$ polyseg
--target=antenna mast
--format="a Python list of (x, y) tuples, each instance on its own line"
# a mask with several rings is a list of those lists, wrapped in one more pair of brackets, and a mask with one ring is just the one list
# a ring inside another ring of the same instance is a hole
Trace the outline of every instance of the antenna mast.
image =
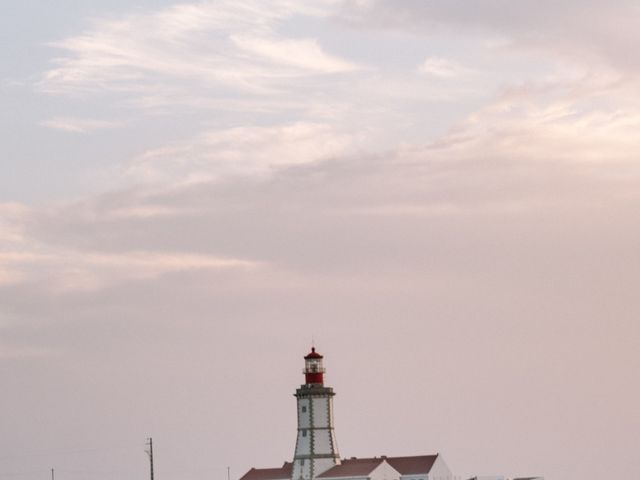
[(153, 444), (152, 439), (153, 438), (149, 437), (146, 444), (149, 448), (146, 452), (148, 454), (150, 463), (150, 480), (154, 480), (154, 474), (153, 453)]

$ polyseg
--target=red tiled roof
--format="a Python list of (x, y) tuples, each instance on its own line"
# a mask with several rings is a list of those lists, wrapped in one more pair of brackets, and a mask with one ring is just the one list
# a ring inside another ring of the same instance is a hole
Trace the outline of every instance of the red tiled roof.
[(429, 473), (437, 458), (437, 454), (435, 455), (414, 456), (400, 457), (390, 457), (386, 458), (387, 462), (402, 475), (420, 474)]
[(331, 468), (318, 476), (318, 478), (351, 477), (365, 477), (381, 464), (384, 459), (382, 458), (366, 458), (362, 459), (353, 458), (342, 460), (342, 463)]
[(240, 480), (287, 480), (291, 478), (292, 470), (292, 463), (286, 461), (283, 466), (279, 468), (258, 469), (254, 468), (250, 469)]
[[(398, 457), (389, 457), (357, 458), (343, 459), (341, 464), (333, 467), (319, 475), (318, 478), (363, 477), (366, 477), (385, 460), (396, 470), (402, 475), (427, 474), (430, 472), (437, 458), (437, 454), (433, 455)], [(287, 480), (291, 478), (292, 470), (292, 463), (286, 462), (281, 468), (257, 469), (253, 468), (246, 473), (240, 480)]]

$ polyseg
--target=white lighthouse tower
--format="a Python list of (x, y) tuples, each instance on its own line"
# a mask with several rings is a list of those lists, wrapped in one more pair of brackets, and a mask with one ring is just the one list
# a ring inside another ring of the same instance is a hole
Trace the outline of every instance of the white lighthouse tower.
[(292, 480), (312, 480), (316, 477), (335, 465), (340, 464), (340, 460), (335, 437), (333, 415), (333, 398), (335, 394), (332, 388), (324, 386), (324, 376), (323, 357), (313, 349), (305, 358), (305, 384), (296, 390), (297, 406), (297, 436), (292, 473)]

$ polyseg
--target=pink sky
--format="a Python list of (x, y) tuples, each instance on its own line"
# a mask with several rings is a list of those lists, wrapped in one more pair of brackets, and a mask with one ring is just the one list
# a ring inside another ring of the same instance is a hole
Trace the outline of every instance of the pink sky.
[(640, 274), (640, 114), (638, 6), (631, 1), (384, 1), (231, 1), (173, 2), (100, 0), (85, 6), (62, 0), (49, 6), (26, 2), (0, 7), (1, 49), (8, 59), (0, 74), (3, 150), (0, 159), (0, 394), (0, 479), (38, 480), (57, 470), (56, 480), (139, 480), (147, 475), (144, 439), (153, 435), (158, 480), (226, 479), (228, 465), (235, 479), (251, 467), (276, 467), (293, 456), (296, 422), (294, 393), (312, 337), (325, 357), (327, 384), (335, 388), (336, 436), (343, 456), (442, 454), (455, 474), (545, 475), (545, 479), (640, 478), (639, 354)]

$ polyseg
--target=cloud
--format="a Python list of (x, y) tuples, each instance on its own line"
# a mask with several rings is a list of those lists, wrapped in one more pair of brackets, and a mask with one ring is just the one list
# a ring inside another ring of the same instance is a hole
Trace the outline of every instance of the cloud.
[[(50, 242), (28, 233), (42, 213), (16, 205), (1, 205), (0, 210), (9, 213), (12, 217), (5, 217), (4, 225), (8, 234), (0, 238), (0, 285), (4, 287), (23, 284), (32, 284), (54, 292), (62, 292), (78, 290), (93, 290), (127, 281), (152, 279), (171, 272), (218, 269), (239, 269), (247, 271), (261, 267), (263, 262), (231, 257), (166, 250), (141, 250), (109, 251), (108, 247), (95, 249), (84, 249), (70, 248)], [(124, 210), (118, 207), (113, 209), (113, 213), (106, 216), (114, 221), (125, 219), (153, 218), (160, 214), (167, 214), (167, 208), (136, 205)], [(55, 210), (48, 215), (58, 218)]]
[(177, 87), (179, 83), (189, 82), (209, 88), (221, 88), (244, 92), (265, 93), (273, 91), (275, 81), (303, 76), (350, 71), (354, 69), (353, 64), (326, 52), (315, 39), (288, 38), (278, 33), (276, 25), (294, 15), (326, 15), (325, 6), (331, 2), (320, 2), (312, 6), (306, 2), (293, 3), (281, 0), (266, 5), (259, 1), (237, 2), (204, 2), (171, 6), (155, 12), (128, 15), (116, 20), (96, 20), (92, 28), (82, 34), (51, 44), (63, 52), (55, 61), (56, 66), (46, 72), (39, 84), (41, 90), (52, 93), (82, 93), (106, 91), (137, 93), (160, 84)]
[[(356, 72), (355, 62), (336, 54), (319, 39), (291, 35), (289, 21), (299, 16), (325, 19), (333, 4), (290, 2), (208, 2), (187, 4), (96, 22), (89, 30), (59, 42), (60, 57), (39, 86), (49, 92), (123, 94), (126, 107), (162, 110), (177, 104), (216, 111), (198, 124), (181, 115), (167, 116), (171, 129), (135, 137), (141, 153), (122, 160), (113, 189), (71, 202), (32, 206), (0, 203), (0, 314), (3, 363), (19, 359), (18, 374), (9, 376), (6, 398), (16, 420), (7, 427), (10, 448), (33, 439), (89, 438), (98, 430), (117, 439), (143, 437), (151, 425), (191, 459), (182, 441), (206, 430), (206, 441), (224, 450), (225, 465), (249, 462), (228, 438), (249, 439), (257, 421), (271, 421), (250, 405), (265, 382), (279, 381), (252, 367), (254, 358), (282, 356), (309, 338), (310, 325), (347, 356), (356, 337), (374, 353), (399, 345), (394, 362), (377, 362), (392, 395), (412, 381), (416, 391), (407, 404), (407, 419), (380, 416), (382, 432), (431, 430), (443, 450), (470, 453), (459, 469), (470, 470), (478, 457), (493, 469), (523, 430), (531, 433), (508, 459), (509, 469), (524, 461), (517, 452), (547, 450), (529, 461), (536, 467), (544, 457), (559, 478), (613, 475), (628, 478), (635, 452), (637, 396), (627, 381), (636, 373), (638, 256), (640, 192), (639, 89), (629, 72), (583, 61), (601, 56), (609, 36), (581, 45), (577, 40), (588, 30), (585, 16), (567, 22), (578, 3), (551, 3), (480, 1), (476, 3), (358, 1), (348, 6), (354, 23), (409, 32), (394, 48), (418, 32), (453, 32), (460, 52), (412, 51), (398, 65)], [(594, 424), (593, 404), (616, 405), (614, 417), (602, 417), (596, 443), (579, 428)], [(461, 99), (456, 90), (433, 91), (423, 85), (467, 81), (484, 94)], [(500, 424), (499, 448), (478, 453), (484, 432)], [(618, 15), (623, 4), (582, 3), (591, 14)], [(549, 68), (548, 58), (562, 58), (572, 47), (581, 53), (569, 67)], [(567, 419), (580, 427), (567, 427), (549, 441), (548, 419)], [(508, 77), (486, 74), (494, 65), (508, 71), (516, 58), (527, 68)], [(489, 61), (462, 52), (471, 44), (492, 58), (497, 47), (510, 56)], [(611, 463), (581, 463), (586, 453), (596, 459), (604, 447), (618, 455)], [(82, 118), (54, 117), (51, 121), (90, 131)], [(366, 411), (361, 424), (349, 416), (356, 443), (371, 416)], [(533, 397), (494, 396), (506, 387), (532, 392)], [(274, 442), (273, 452), (256, 447), (266, 462), (289, 446)], [(225, 420), (234, 409), (255, 418), (242, 424)], [(421, 379), (396, 365), (404, 362), (426, 368)], [(230, 377), (227, 365), (241, 362), (245, 382)], [(359, 387), (348, 375), (335, 379), (355, 396)], [(369, 435), (361, 447), (379, 452), (376, 441), (389, 435)], [(424, 397), (457, 413), (443, 416), (441, 408), (423, 409)], [(46, 368), (37, 352), (62, 352)], [(393, 399), (382, 395), (370, 407), (382, 411)], [(429, 82), (415, 72), (424, 58), (423, 72), (445, 80)], [(522, 49), (546, 52), (531, 64)], [(397, 435), (410, 450), (418, 437)], [(368, 362), (371, 356), (354, 355), (344, 362)], [(38, 411), (38, 423), (20, 421)], [(138, 456), (122, 467), (139, 468)], [(146, 398), (161, 402), (151, 412)], [(617, 438), (620, 449), (603, 444)], [(468, 403), (468, 391), (479, 393)]]
[(629, 173), (635, 168), (640, 142), (632, 132), (637, 128), (640, 116), (637, 106), (626, 102), (629, 90), (615, 82), (608, 87), (596, 79), (586, 77), (579, 81), (566, 83), (542, 83), (508, 89), (493, 103), (470, 117), (463, 128), (466, 137), (473, 131), (472, 137), (483, 140), (481, 145), (464, 144), (464, 150), (483, 149), (491, 153), (497, 149), (516, 159), (547, 159), (556, 162), (565, 162), (580, 169), (585, 165), (599, 164), (604, 168), (598, 169), (602, 175), (609, 176), (608, 165), (625, 165)]
[(363, 142), (362, 136), (338, 131), (325, 124), (300, 122), (292, 124), (267, 127), (247, 126), (204, 132), (194, 138), (148, 151), (131, 161), (126, 168), (125, 174), (134, 180), (145, 183), (178, 184), (203, 182), (222, 178), (229, 175), (268, 174), (274, 167), (309, 163), (343, 155), (357, 150)]
[(640, 41), (638, 30), (633, 26), (640, 17), (640, 11), (634, 1), (618, 0), (606, 3), (597, 0), (583, 1), (573, 0), (561, 2), (528, 0), (513, 2), (494, 0), (481, 0), (470, 3), (463, 0), (442, 0), (394, 2), (386, 0), (365, 1), (344, 1), (342, 8), (342, 17), (362, 27), (401, 29), (408, 29), (430, 35), (436, 32), (445, 32), (462, 36), (484, 37), (487, 45), (511, 45), (517, 47), (541, 50), (552, 58), (561, 58), (572, 63), (591, 64), (595, 61), (606, 64), (621, 71), (637, 73), (640, 61), (637, 51), (630, 47)]
[[(167, 142), (133, 160), (126, 171), (134, 185), (66, 204), (31, 209), (16, 204), (0, 207), (6, 229), (0, 265), (9, 281), (0, 286), (4, 346), (26, 367), (9, 381), (20, 383), (44, 363), (40, 357), (20, 357), (28, 349), (46, 348), (62, 354), (51, 361), (62, 370), (75, 372), (64, 389), (46, 368), (32, 383), (59, 396), (51, 418), (81, 418), (81, 435), (93, 435), (96, 418), (122, 417), (122, 425), (101, 424), (101, 431), (136, 438), (151, 424), (173, 439), (177, 422), (192, 435), (204, 423), (220, 426), (228, 411), (254, 412), (237, 400), (251, 398), (259, 382), (274, 381), (247, 363), (242, 383), (229, 375), (228, 365), (252, 352), (251, 359), (293, 349), (309, 337), (309, 324), (321, 331), (327, 343), (352, 353), (354, 337), (362, 340), (370, 350), (387, 352), (391, 342), (404, 346), (395, 353), (407, 364), (430, 367), (428, 380), (393, 375), (397, 362), (378, 364), (397, 392), (410, 381), (422, 392), (407, 419), (389, 418), (383, 430), (410, 429), (425, 411), (421, 396), (433, 394), (433, 382), (451, 387), (433, 401), (466, 415), (459, 423), (471, 432), (466, 441), (439, 411), (422, 422), (438, 426), (442, 449), (476, 452), (486, 431), (500, 421), (508, 433), (497, 455), (482, 451), (488, 465), (504, 465), (504, 452), (522, 431), (533, 432), (516, 452), (548, 444), (548, 429), (538, 419), (567, 418), (558, 397), (571, 407), (571, 421), (580, 426), (593, 421), (593, 402), (616, 403), (616, 416), (602, 420), (603, 438), (621, 438), (621, 459), (634, 459), (636, 428), (627, 421), (637, 407), (637, 392), (628, 390), (628, 378), (636, 371), (638, 255), (640, 193), (638, 172), (637, 109), (632, 100), (620, 108), (632, 85), (620, 85), (615, 78), (584, 77), (533, 82), (508, 88), (436, 139), (364, 154), (358, 149), (373, 139), (324, 124), (306, 122), (208, 129), (185, 141)], [(547, 462), (556, 466), (557, 478), (569, 478), (586, 451), (595, 455), (607, 446), (582, 441), (583, 435), (568, 427), (548, 447)], [(131, 418), (146, 414), (148, 396), (159, 398), (161, 411), (178, 411), (203, 397), (197, 415), (168, 419), (153, 412), (131, 427)], [(494, 416), (496, 396), (506, 386), (538, 392), (515, 406), (511, 395)], [(255, 422), (229, 422), (228, 434), (208, 438), (224, 447), (234, 433), (248, 439)], [(345, 398), (357, 398), (358, 385), (347, 375), (342, 377)], [(580, 475), (610, 475), (611, 465), (581, 467)], [(342, 427), (357, 441), (369, 415), (363, 421)], [(9, 400), (34, 397), (8, 385)], [(477, 469), (472, 455), (456, 465), (461, 470)], [(248, 461), (232, 448), (226, 456), (240, 466)], [(591, 374), (595, 368), (604, 383), (594, 389)], [(234, 385), (229, 398), (219, 396), (224, 384)], [(476, 391), (479, 402), (469, 403), (463, 392)], [(139, 412), (130, 413), (132, 399), (142, 399)], [(383, 410), (392, 399), (386, 397), (372, 408)], [(49, 421), (57, 436), (67, 429)], [(618, 471), (625, 475), (628, 463), (617, 461)], [(75, 409), (79, 395), (88, 412)], [(522, 469), (515, 459), (504, 469)], [(533, 420), (523, 419), (522, 411), (532, 412)], [(456, 358), (434, 364), (433, 358)], [(25, 431), (20, 421), (12, 431)], [(203, 370), (212, 381), (202, 382)], [(362, 446), (376, 452), (374, 443)]]
[[(505, 88), (497, 97), (435, 139), (372, 152), (368, 146), (376, 141), (372, 132), (340, 130), (323, 123), (300, 122), (273, 126), (246, 126), (206, 130), (190, 138), (152, 148), (125, 164), (122, 171), (131, 189), (119, 191), (29, 222), (29, 235), (46, 244), (52, 243), (65, 251), (78, 249), (101, 252), (111, 249), (121, 250), (124, 255), (147, 250), (150, 244), (159, 252), (199, 252), (216, 258), (253, 259), (286, 268), (303, 260), (286, 256), (292, 251), (272, 238), (272, 231), (280, 238), (300, 238), (299, 222), (305, 223), (305, 218), (320, 219), (317, 226), (305, 226), (319, 236), (324, 231), (341, 231), (350, 217), (364, 224), (382, 219), (456, 219), (460, 220), (479, 215), (530, 215), (555, 209), (586, 209), (637, 201), (639, 174), (637, 163), (640, 146), (636, 133), (640, 122), (637, 105), (628, 100), (636, 87), (613, 75), (585, 75), (544, 79)], [(343, 254), (359, 258), (363, 253), (346, 247)], [(326, 253), (317, 267), (334, 264)], [(183, 238), (182, 232), (200, 232), (202, 239), (191, 233)], [(384, 261), (377, 257), (361, 263)], [(314, 240), (303, 235), (302, 243)]]
[[(337, 268), (373, 269), (399, 259), (374, 253), (386, 242), (414, 236), (428, 243), (429, 230), (418, 225), (426, 219), (441, 222), (473, 222), (480, 216), (503, 217), (549, 215), (556, 211), (584, 212), (593, 208), (613, 209), (638, 202), (640, 143), (635, 135), (640, 119), (635, 109), (616, 109), (620, 99), (606, 98), (613, 106), (593, 105), (590, 95), (600, 96), (602, 85), (583, 79), (579, 82), (536, 84), (505, 90), (493, 103), (482, 108), (437, 139), (420, 145), (407, 145), (374, 154), (362, 152), (369, 138), (332, 130), (325, 125), (301, 123), (275, 127), (241, 127), (205, 132), (192, 139), (152, 150), (133, 160), (124, 173), (134, 180), (129, 191), (118, 191), (34, 217), (27, 225), (29, 237), (67, 252), (88, 251), (71, 264), (86, 262), (101, 270), (106, 263), (91, 252), (123, 252), (112, 261), (117, 266), (129, 261), (152, 276), (157, 274), (136, 251), (194, 252), (217, 259), (252, 259), (287, 270)], [(398, 229), (367, 240), (370, 230), (380, 222), (392, 222)], [(408, 249), (406, 259), (418, 252)], [(371, 249), (362, 246), (371, 241)]]
[(320, 73), (334, 73), (354, 71), (357, 67), (353, 64), (324, 52), (316, 40), (274, 39), (240, 36), (231, 36), (232, 42), (243, 51), (247, 52), (282, 65), (288, 65), (306, 71), (316, 71)]
[(61, 117), (56, 117), (42, 122), (41, 121), (40, 125), (57, 130), (74, 133), (84, 133), (97, 130), (123, 127), (122, 123), (104, 120), (88, 119)]
[(218, 269), (240, 269), (245, 271), (261, 267), (260, 262), (233, 258), (227, 258), (178, 252), (133, 251), (116, 253), (84, 252), (51, 248), (41, 246), (37, 251), (41, 253), (0, 252), (0, 285), (6, 286), (32, 283), (47, 287), (49, 292), (58, 293), (65, 293), (77, 291), (92, 291), (127, 282), (144, 280), (148, 281), (168, 273)]
[(428, 57), (419, 67), (419, 72), (428, 75), (432, 75), (437, 77), (448, 78), (458, 77), (459, 76), (469, 72), (469, 70), (465, 68), (456, 61), (438, 57)]
[(29, 210), (27, 206), (17, 203), (0, 203), (0, 244), (7, 242), (19, 242), (23, 237), (22, 231), (23, 231), (20, 221)]
[(261, 266), (260, 262), (241, 259), (192, 254), (183, 252), (151, 251), (99, 252), (93, 251), (76, 251), (39, 244), (36, 248), (30, 251), (23, 246), (22, 251), (0, 251), (0, 283), (5, 286), (26, 283), (46, 284), (52, 292), (59, 292), (93, 290), (126, 281), (152, 279), (171, 272), (217, 269), (232, 269), (237, 268), (245, 270), (254, 269)]

